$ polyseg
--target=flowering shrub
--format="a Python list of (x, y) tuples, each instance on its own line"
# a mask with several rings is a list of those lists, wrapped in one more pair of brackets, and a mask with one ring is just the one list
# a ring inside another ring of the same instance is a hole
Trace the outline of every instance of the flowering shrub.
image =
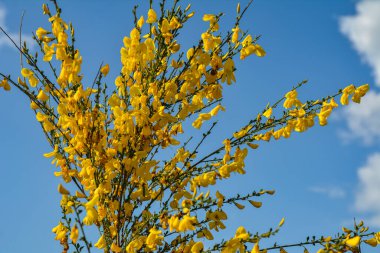
[[(214, 238), (215, 232), (226, 228), (225, 221), (229, 218), (224, 208), (231, 204), (242, 210), (246, 202), (257, 208), (261, 207), (260, 196), (274, 194), (274, 190), (262, 190), (228, 197), (218, 191), (211, 193), (207, 188), (238, 173), (245, 174), (245, 160), (250, 149), (257, 149), (261, 142), (289, 138), (295, 132), (304, 132), (318, 123), (323, 127), (331, 113), (338, 105), (335, 99), (340, 98), (341, 105), (347, 105), (350, 99), (358, 104), (369, 88), (368, 84), (357, 87), (350, 85), (334, 94), (317, 100), (300, 101), (297, 92), (306, 82), (299, 83), (275, 103), (267, 106), (245, 125), (225, 139), (219, 148), (208, 153), (198, 152), (217, 124), (213, 122), (206, 124), (225, 109), (222, 103), (223, 86), (235, 84), (235, 60), (243, 60), (248, 57), (265, 57), (265, 51), (258, 43), (258, 38), (240, 29), (240, 23), (251, 2), (241, 10), (238, 4), (235, 25), (227, 32), (220, 31), (219, 22), (221, 15), (205, 14), (202, 21), (209, 23), (209, 28), (201, 34), (199, 44), (187, 49), (182, 48), (178, 38), (182, 28), (194, 15), (189, 6), (183, 8), (177, 0), (169, 7), (162, 0), (159, 11), (152, 8), (152, 2), (145, 16), (135, 16), (134, 27), (124, 39), (120, 52), (122, 67), (113, 87), (108, 87), (105, 81), (112, 66), (101, 65), (93, 84), (84, 84), (81, 69), (83, 62), (79, 49), (75, 47), (75, 29), (61, 18), (61, 10), (55, 0), (53, 10), (44, 4), (43, 13), (48, 17), (49, 27), (36, 29), (34, 38), (42, 55), (38, 56), (29, 50), (25, 44), (21, 49), (15, 44), (28, 66), (21, 69), (21, 76), (16, 79), (1, 73), (2, 79), (0, 87), (9, 92), (12, 85), (26, 95), (52, 149), (45, 157), (50, 158), (57, 169), (55, 176), (62, 178), (63, 183), (58, 185), (58, 191), (61, 195), (62, 216), (53, 230), (64, 251), (89, 252), (93, 246), (108, 252), (189, 252), (193, 253), (217, 251), (226, 252), (265, 252), (276, 249), (283, 253), (287, 247), (304, 247), (308, 245), (321, 245), (319, 252), (358, 252), (363, 241), (374, 247), (380, 242), (380, 233), (369, 233), (362, 222), (355, 224), (353, 230), (345, 228), (340, 236), (308, 239), (302, 243), (260, 248), (260, 242), (275, 235), (284, 223), (283, 218), (277, 226), (262, 234), (239, 227), (234, 237), (220, 242)], [(195, 142), (190, 135), (185, 143), (179, 138), (194, 131), (185, 127), (186, 121), (192, 121), (192, 127), (203, 132), (202, 138)], [(99, 233), (97, 241), (92, 243), (85, 232), (88, 226), (97, 226)], [(165, 148), (176, 146), (176, 154), (163, 160), (161, 154)]]

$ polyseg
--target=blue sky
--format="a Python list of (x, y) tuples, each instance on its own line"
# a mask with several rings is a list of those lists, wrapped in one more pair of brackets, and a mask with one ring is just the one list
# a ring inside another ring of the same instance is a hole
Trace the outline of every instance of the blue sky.
[[(219, 125), (210, 143), (210, 148), (220, 145), (223, 136), (227, 136), (262, 109), (269, 102), (274, 102), (300, 81), (308, 78), (309, 82), (299, 93), (301, 98), (318, 98), (335, 92), (351, 83), (358, 85), (369, 83), (372, 91), (360, 106), (354, 105), (337, 111), (326, 127), (315, 127), (303, 134), (297, 134), (290, 139), (264, 144), (247, 158), (247, 175), (234, 177), (220, 186), (225, 195), (257, 189), (276, 189), (276, 195), (263, 198), (263, 206), (260, 210), (247, 207), (242, 213), (231, 207), (230, 228), (219, 235), (229, 238), (240, 224), (251, 230), (264, 232), (267, 228), (275, 226), (283, 216), (287, 221), (278, 236), (278, 242), (299, 242), (308, 235), (332, 235), (344, 225), (351, 225), (354, 217), (363, 218), (375, 229), (380, 227), (380, 164), (379, 138), (380, 134), (380, 46), (380, 0), (344, 1), (256, 0), (246, 16), (242, 26), (253, 34), (262, 36), (260, 43), (268, 53), (264, 58), (251, 57), (243, 62), (237, 61), (237, 83), (226, 88), (224, 104), (228, 110), (219, 117)], [(60, 181), (53, 176), (54, 167), (41, 154), (51, 151), (29, 107), (29, 101), (14, 89), (6, 93), (0, 90), (0, 159), (0, 190), (3, 194), (0, 212), (0, 238), (1, 252), (59, 252), (59, 243), (55, 241), (51, 230), (60, 216), (58, 204), (59, 198), (56, 187)], [(119, 51), (123, 36), (128, 35), (131, 27), (131, 1), (65, 1), (62, 5), (65, 20), (73, 22), (77, 36), (77, 45), (84, 59), (83, 72), (88, 80), (93, 78), (101, 62), (109, 63), (111, 67), (108, 83), (112, 84), (120, 65)], [(40, 26), (47, 28), (48, 24), (41, 12), (42, 1), (2, 0), (0, 4), (0, 25), (10, 33), (17, 35), (21, 15), (24, 9), (23, 38), (29, 42), (30, 34)], [(208, 25), (200, 21), (203, 14), (225, 12), (225, 16), (221, 30), (229, 28), (235, 13), (236, 1), (192, 1), (196, 16), (186, 29), (182, 37), (185, 47), (198, 40), (201, 33)], [(19, 72), (19, 56), (0, 34), (0, 72), (17, 76)]]

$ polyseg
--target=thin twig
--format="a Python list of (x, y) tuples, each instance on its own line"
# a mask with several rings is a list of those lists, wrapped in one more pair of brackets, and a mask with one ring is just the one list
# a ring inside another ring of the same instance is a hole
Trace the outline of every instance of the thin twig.
[[(25, 11), (23, 11), (21, 17), (20, 21), (19, 34), (19, 47), (22, 48), (22, 30), (23, 20), (25, 13)], [(23, 67), (23, 55), (20, 51), (20, 65), (22, 69)]]

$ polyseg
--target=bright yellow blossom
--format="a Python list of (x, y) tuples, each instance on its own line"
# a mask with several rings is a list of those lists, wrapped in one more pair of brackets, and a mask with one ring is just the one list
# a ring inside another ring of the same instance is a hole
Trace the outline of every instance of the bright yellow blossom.
[(157, 14), (156, 13), (153, 9), (149, 9), (148, 13), (148, 17), (146, 21), (146, 23), (151, 24), (155, 22), (156, 22), (157, 18)]
[(6, 78), (4, 79), (0, 82), (0, 87), (3, 87), (5, 91), (9, 91), (11, 88), (11, 87), (7, 79)]
[(265, 118), (270, 118), (272, 114), (273, 108), (271, 107), (267, 109), (263, 114), (263, 116), (267, 117)]
[(367, 84), (360, 86), (357, 88), (356, 88), (352, 97), (352, 101), (356, 103), (360, 103), (361, 102), (361, 98), (364, 96), (365, 96), (369, 89), (369, 85)]
[(155, 250), (157, 247), (157, 246), (162, 244), (162, 240), (165, 238), (161, 235), (162, 233), (163, 232), (154, 228), (153, 228), (149, 230), (149, 234), (146, 240), (146, 244), (149, 249), (151, 250)]
[(110, 248), (112, 252), (119, 253), (122, 251), (122, 248), (119, 246), (114, 242), (113, 242)]
[(79, 231), (76, 225), (74, 225), (71, 230), (70, 235), (70, 239), (71, 239), (73, 243), (77, 243), (78, 238), (79, 234)]
[(40, 26), (36, 31), (37, 38), (40, 40), (42, 40), (43, 36), (47, 35), (49, 32), (42, 28)]
[(351, 238), (346, 241), (346, 245), (347, 245), (351, 247), (357, 247), (359, 244), (361, 239), (360, 236), (356, 236), (352, 238)]
[(110, 69), (109, 64), (107, 64), (103, 66), (100, 70), (101, 73), (105, 76), (107, 76), (109, 72)]
[(102, 235), (94, 245), (96, 248), (103, 249), (107, 247), (107, 245), (106, 241), (104, 237), (104, 235)]
[(251, 252), (252, 253), (260, 253), (259, 247), (258, 243), (255, 243), (253, 248)]
[(238, 44), (239, 37), (240, 29), (237, 25), (236, 27), (232, 29), (233, 34), (232, 32), (232, 34), (231, 41), (236, 44), (237, 42)]
[(69, 191), (60, 184), (58, 186), (58, 192), (61, 194), (65, 195), (69, 195), (71, 193)]
[(191, 253), (198, 253), (202, 252), (203, 248), (204, 247), (202, 242), (196, 242), (191, 248)]
[(42, 90), (41, 89), (37, 96), (37, 100), (38, 98), (39, 100), (44, 102), (48, 100), (49, 98), (47, 94)]
[(62, 222), (60, 222), (57, 226), (52, 229), (52, 232), (56, 234), (55, 240), (60, 240), (65, 238), (68, 231), (68, 229), (64, 226)]
[(203, 21), (208, 22), (210, 22), (210, 27), (211, 31), (217, 31), (219, 28), (219, 24), (217, 23), (217, 19), (216, 15), (212, 14), (205, 14), (203, 17)]

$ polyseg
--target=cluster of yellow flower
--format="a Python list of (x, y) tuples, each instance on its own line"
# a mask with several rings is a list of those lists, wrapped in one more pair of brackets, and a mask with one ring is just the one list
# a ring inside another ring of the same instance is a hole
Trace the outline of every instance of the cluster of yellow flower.
[[(353, 84), (351, 84), (330, 98), (327, 98), (321, 101), (318, 100), (306, 103), (302, 103), (298, 98), (298, 94), (296, 88), (286, 94), (284, 98), (283, 106), (286, 110), (281, 118), (277, 118), (273, 116), (274, 108), (270, 107), (257, 117), (256, 124), (262, 122), (262, 115), (267, 119), (263, 126), (264, 128), (269, 130), (260, 132), (254, 127), (253, 123), (247, 125), (233, 135), (233, 137), (237, 140), (246, 138), (252, 141), (258, 141), (262, 140), (266, 141), (270, 141), (272, 137), (276, 140), (282, 138), (289, 138), (292, 132), (303, 132), (313, 126), (314, 126), (315, 118), (318, 117), (319, 125), (324, 126), (327, 124), (327, 120), (333, 109), (338, 107), (338, 105), (333, 98), (336, 96), (341, 95), (341, 105), (348, 105), (348, 96), (353, 94), (352, 99), (353, 102), (360, 103), (361, 99), (369, 90), (369, 85), (365, 84), (356, 88)], [(229, 156), (228, 146), (231, 140), (225, 140), (226, 150), (226, 156)], [(254, 149), (258, 147), (258, 143), (249, 143), (248, 141), (247, 145)]]

